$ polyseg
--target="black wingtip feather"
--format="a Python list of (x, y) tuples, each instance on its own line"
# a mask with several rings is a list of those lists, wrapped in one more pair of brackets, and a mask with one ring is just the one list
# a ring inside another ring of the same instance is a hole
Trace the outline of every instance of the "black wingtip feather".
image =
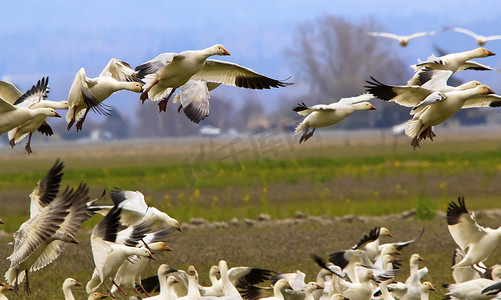
[(376, 97), (383, 100), (388, 101), (392, 99), (398, 95), (393, 91), (393, 87), (382, 83), (375, 79), (374, 77), (370, 76), (370, 77), (372, 81), (367, 80), (366, 82), (370, 85), (363, 86), (367, 89), (365, 90), (370, 93)]
[(464, 196), (463, 196), (458, 197), (458, 201), (457, 205), (455, 202), (450, 202), (447, 208), (446, 218), (447, 220), (447, 224), (450, 226), (459, 223), (460, 216), (463, 214), (469, 214), (467, 210), (465, 205)]
[(329, 261), (343, 269), (348, 265), (349, 261), (344, 257), (345, 251), (340, 251), (338, 252), (332, 253), (329, 258)]
[(379, 236), (381, 227), (380, 226), (378, 227), (374, 227), (374, 228), (370, 230), (369, 234), (364, 235), (360, 241), (351, 248), (354, 250), (358, 249), (361, 247), (365, 244), (376, 240)]
[(296, 106), (292, 109), (294, 112), (298, 112), (303, 111), (307, 109), (309, 109), (309, 108), (303, 101), (302, 103), (298, 103), (297, 106)]

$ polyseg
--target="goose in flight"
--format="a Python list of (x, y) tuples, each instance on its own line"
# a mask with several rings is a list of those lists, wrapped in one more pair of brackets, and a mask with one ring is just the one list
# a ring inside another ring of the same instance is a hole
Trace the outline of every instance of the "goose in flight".
[(87, 77), (85, 69), (81, 68), (76, 75), (68, 95), (68, 103), (69, 109), (66, 115), (66, 121), (69, 123), (67, 129), (70, 130), (75, 121), (79, 119), (76, 125), (77, 131), (82, 130), (82, 126), (90, 109), (101, 115), (109, 115), (110, 107), (101, 103), (116, 92), (124, 89), (139, 93), (143, 90), (139, 79), (136, 76), (136, 72), (132, 70), (129, 64), (118, 59), (112, 58), (108, 63), (99, 76), (94, 78)]
[[(310, 107), (303, 103), (299, 104), (292, 109), (300, 115), (305, 116), (304, 120), (295, 128), (295, 134), (299, 134), (302, 130), (304, 132), (299, 141), (299, 145), (313, 136), (316, 128), (329, 126), (339, 122), (358, 110), (377, 110), (374, 106), (367, 101), (374, 97), (370, 94), (364, 94), (356, 97), (342, 98), (337, 102), (329, 104), (318, 104)], [(314, 128), (311, 132), (307, 132), (310, 128)]]
[(405, 36), (403, 35), (397, 35), (392, 33), (380, 32), (367, 32), (367, 34), (372, 36), (379, 37), (384, 37), (393, 39), (397, 40), (400, 45), (400, 46), (405, 47), (408, 45), (410, 40), (419, 37), (430, 35), (434, 35), (440, 31), (428, 31), (426, 32), (420, 32)]
[[(188, 83), (187, 87), (181, 91), (180, 100), (189, 119), (197, 123), (208, 115), (208, 107), (209, 91), (222, 84), (251, 89), (266, 89), (284, 87), (291, 84), (267, 77), (252, 70), (234, 63), (210, 59), (207, 59), (214, 55), (226, 56), (230, 54), (223, 45), (217, 44), (202, 50), (190, 50), (177, 53), (163, 53), (151, 60), (136, 67), (137, 76), (145, 81), (144, 90), (140, 98), (143, 102), (148, 98), (153, 101), (159, 101), (159, 111), (165, 111), (167, 103), (176, 89)], [(200, 80), (197, 82), (188, 82), (191, 80)]]
[(451, 27), (453, 28), (448, 28), (448, 29), (465, 34), (470, 36), (475, 39), (478, 45), (480, 46), (484, 46), (488, 41), (501, 39), (501, 35), (484, 36), (475, 33), (470, 30), (458, 27)]

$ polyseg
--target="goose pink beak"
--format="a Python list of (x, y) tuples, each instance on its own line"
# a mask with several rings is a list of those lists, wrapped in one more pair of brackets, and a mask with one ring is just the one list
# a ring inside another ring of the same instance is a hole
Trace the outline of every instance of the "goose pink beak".
[(489, 54), (487, 54), (488, 56), (492, 56), (496, 55), (496, 54), (490, 51), (486, 52)]
[(225, 49), (223, 49), (223, 55), (230, 55), (230, 53)]
[(489, 88), (488, 89), (488, 94), (495, 94), (495, 92)]
[(57, 117), (61, 118), (61, 114), (60, 116), (57, 112), (54, 112), (54, 116)]
[(377, 110), (377, 108), (375, 106), (371, 105), (370, 108), (370, 110)]

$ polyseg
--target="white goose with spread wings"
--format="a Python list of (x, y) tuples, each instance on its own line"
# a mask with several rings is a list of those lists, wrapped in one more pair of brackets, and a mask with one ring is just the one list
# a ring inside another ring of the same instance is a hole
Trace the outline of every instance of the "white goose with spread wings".
[[(29, 90), (15, 101), (14, 104), (17, 108), (23, 108), (34, 109), (39, 108), (68, 109), (67, 101), (56, 102), (44, 100), (46, 97), (49, 90), (48, 85), (48, 77), (40, 80)], [(31, 139), (33, 132), (38, 131), (48, 136), (54, 135), (52, 129), (46, 121), (47, 115), (39, 115), (12, 129), (8, 132), (9, 144), (13, 147), (28, 135), (29, 135), (28, 141), (24, 149), (30, 154), (32, 153), (31, 146)], [(61, 117), (59, 114), (55, 113), (54, 117)]]
[(142, 91), (142, 86), (137, 77), (135, 71), (131, 69), (130, 65), (123, 61), (113, 58), (108, 63), (99, 76), (94, 78), (87, 77), (85, 69), (81, 68), (76, 75), (68, 95), (68, 103), (69, 109), (66, 115), (66, 120), (68, 123), (68, 131), (78, 118), (79, 120), (76, 125), (77, 131), (81, 130), (87, 114), (90, 110), (103, 115), (109, 115), (109, 107), (101, 103), (116, 92), (124, 89), (138, 93)]
[[(29, 286), (28, 275), (28, 270), (33, 272), (42, 268), (49, 264), (60, 255), (64, 248), (66, 243), (78, 243), (73, 236), (80, 226), (80, 225), (89, 215), (85, 207), (88, 197), (88, 190), (85, 184), (82, 184), (74, 191), (68, 188), (60, 195), (56, 197), (58, 186), (54, 192), (54, 186), (46, 188), (42, 187), (37, 190), (46, 190), (48, 192), (39, 198), (39, 205), (33, 205), (30, 207), (42, 207), (37, 213), (33, 213), (29, 220), (22, 224), (18, 231), (14, 235), (15, 240), (13, 254), (7, 258), (11, 261), (10, 267), (4, 276), (9, 283), (14, 283), (16, 290), (18, 285), (26, 276), (25, 291), (31, 293)], [(45, 181), (43, 179), (40, 183), (58, 181), (49, 179)]]
[(447, 221), (449, 232), (456, 243), (466, 254), (462, 260), (454, 265), (452, 268), (469, 266), (486, 260), (490, 255), (498, 246), (501, 241), (501, 226), (495, 230), (488, 227), (483, 227), (478, 224), (473, 213), (471, 215), (466, 208), (465, 204), (464, 197), (458, 197), (458, 203), (450, 202), (447, 209)]
[(408, 45), (410, 40), (419, 37), (431, 35), (438, 33), (438, 31), (430, 31), (426, 32), (419, 32), (409, 35), (403, 36), (405, 35), (397, 35), (392, 33), (380, 32), (367, 32), (367, 34), (372, 36), (379, 37), (384, 37), (393, 39), (397, 40), (400, 45), (400, 46), (405, 47)]
[(475, 39), (475, 40), (479, 46), (484, 46), (488, 41), (501, 39), (501, 35), (497, 35), (487, 36), (477, 34), (470, 30), (458, 27), (454, 27), (449, 29), (451, 29), (451, 30), (465, 34), (470, 36)]
[(197, 123), (208, 115), (209, 100), (209, 91), (222, 84), (251, 89), (269, 89), (273, 87), (282, 87), (291, 85), (265, 76), (245, 67), (233, 63), (210, 59), (209, 57), (215, 55), (230, 55), (223, 45), (218, 44), (202, 50), (191, 50), (178, 53), (162, 53), (155, 58), (135, 68), (138, 73), (138, 77), (146, 82), (144, 91), (140, 99), (144, 101), (149, 98), (153, 101), (159, 101), (159, 110), (164, 112), (168, 101), (177, 88), (188, 85), (181, 93), (180, 97), (182, 105), (185, 109), (185, 113), (193, 122)]
[[(342, 98), (337, 102), (326, 105), (327, 104), (319, 104), (310, 107), (303, 103), (296, 106), (292, 109), (300, 115), (305, 116), (304, 120), (296, 127), (295, 134), (299, 134), (302, 130), (304, 132), (299, 141), (299, 144), (307, 140), (313, 135), (316, 128), (329, 126), (339, 122), (358, 110), (377, 110), (374, 106), (367, 101), (374, 97), (370, 94), (364, 94), (356, 97)], [(309, 128), (314, 128), (309, 134), (308, 132)]]

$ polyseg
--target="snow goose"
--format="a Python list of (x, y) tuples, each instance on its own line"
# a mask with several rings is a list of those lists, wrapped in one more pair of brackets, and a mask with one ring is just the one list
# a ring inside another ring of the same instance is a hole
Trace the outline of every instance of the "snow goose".
[(419, 73), (423, 68), (427, 67), (440, 70), (449, 70), (453, 72), (465, 70), (494, 70), (494, 68), (469, 60), (475, 58), (481, 58), (495, 55), (496, 54), (482, 47), (471, 50), (457, 53), (453, 53), (438, 57), (432, 55), (424, 61), (418, 59), (418, 63), (412, 66), (416, 72), (412, 78), (408, 81), (407, 85), (414, 85), (418, 84), (418, 79)]
[[(160, 111), (165, 111), (168, 100), (172, 95), (176, 89), (184, 85), (191, 79), (204, 81), (213, 85), (208, 87), (201, 82), (193, 83), (197, 85), (191, 87), (197, 89), (191, 93), (198, 94), (203, 94), (216, 87), (220, 84), (252, 89), (265, 89), (283, 87), (291, 84), (264, 76), (245, 67), (232, 63), (211, 59), (207, 59), (211, 56), (216, 55), (230, 55), (223, 45), (217, 44), (208, 48), (201, 50), (194, 50), (184, 51), (180, 53), (162, 53), (155, 58), (135, 68), (138, 73), (138, 78), (143, 78), (146, 83), (140, 99), (143, 101), (149, 98), (153, 101), (161, 100), (158, 105)], [(208, 115), (208, 97), (194, 101), (190, 101), (190, 97), (186, 94), (188, 97), (186, 102), (194, 107), (182, 106), (188, 109), (188, 117), (196, 121), (200, 120)]]
[(419, 254), (412, 254), (410, 258), (410, 266), (409, 264), (410, 272), (410, 277), (417, 276), (418, 280), (421, 280), (428, 272), (428, 271), (427, 267), (422, 267), (424, 268), (419, 269), (419, 262), (424, 260), (423, 259)]
[(456, 243), (466, 254), (462, 260), (454, 265), (452, 268), (469, 266), (486, 260), (492, 252), (493, 250), (497, 248), (501, 240), (501, 226), (495, 230), (487, 227), (483, 227), (478, 224), (473, 213), (471, 215), (466, 208), (465, 204), (464, 197), (458, 197), (458, 203), (450, 202), (447, 209), (447, 221), (449, 232)]
[(352, 247), (353, 250), (360, 249), (365, 251), (369, 259), (372, 261), (379, 255), (380, 237), (385, 236), (392, 237), (391, 232), (385, 227), (378, 226), (370, 230), (369, 234), (364, 235), (360, 241)]
[(178, 300), (197, 300), (201, 299), (201, 295), (199, 290), (198, 277), (197, 271), (193, 265), (190, 265), (187, 272), (188, 278), (188, 292), (186, 296), (178, 298)]
[(76, 75), (68, 95), (68, 103), (69, 109), (66, 115), (66, 120), (68, 123), (68, 131), (77, 119), (79, 119), (76, 125), (77, 131), (82, 130), (82, 126), (88, 112), (92, 110), (98, 114), (109, 115), (109, 107), (101, 103), (116, 92), (124, 89), (138, 93), (142, 91), (142, 86), (131, 67), (126, 62), (113, 58), (108, 63), (99, 76), (94, 78), (87, 77), (85, 69), (81, 68)]
[(177, 295), (173, 291), (173, 285), (180, 282), (173, 276), (169, 276), (173, 269), (169, 266), (165, 264), (161, 264), (158, 269), (157, 274), (159, 282), (160, 292), (158, 295), (146, 298), (144, 299), (157, 300), (173, 300), (177, 299)]
[[(364, 94), (356, 97), (342, 98), (337, 102), (326, 105), (324, 104), (320, 104), (309, 107), (305, 103), (299, 104), (292, 110), (303, 116), (305, 116), (304, 120), (296, 127), (295, 134), (297, 134), (304, 130), (304, 132), (299, 141), (301, 143), (307, 140), (313, 135), (316, 128), (329, 126), (339, 122), (356, 111), (361, 110), (376, 110), (376, 108), (368, 102), (365, 102), (373, 97), (371, 94)], [(314, 128), (309, 134), (308, 132), (308, 128)]]
[[(138, 285), (148, 297), (149, 296), (144, 288), (141, 283), (141, 275), (147, 266), (149, 259), (142, 257), (138, 256), (124, 261), (118, 270), (116, 274), (114, 279), (116, 284), (124, 288), (133, 288), (138, 295), (140, 293), (136, 288)], [(173, 251), (166, 243), (162, 242), (156, 242), (146, 241), (148, 248), (152, 251)], [(113, 286), (111, 290), (112, 294), (117, 290), (116, 286)], [(144, 247), (145, 244), (141, 243), (140, 247)]]
[(481, 85), (465, 90), (455, 90), (443, 93), (422, 89), (420, 91), (420, 96), (413, 94), (409, 96), (401, 96), (393, 92), (391, 88), (383, 87), (383, 84), (378, 82), (377, 88), (382, 88), (379, 92), (372, 89), (378, 98), (388, 101), (395, 101), (401, 105), (410, 107), (415, 106), (411, 113), (414, 117), (406, 123), (405, 134), (412, 138), (411, 144), (414, 148), (419, 147), (419, 141), (428, 137), (432, 140), (435, 135), (432, 130), (432, 126), (440, 124), (463, 108), (480, 107), (496, 107), (501, 106), (501, 97), (497, 95), (493, 95), (494, 93), (487, 85)]
[[(455, 87), (448, 86), (446, 83), (451, 74), (450, 71), (439, 71), (443, 76), (438, 77), (431, 74), (429, 76), (434, 76), (434, 80), (429, 80), (421, 86), (417, 85), (410, 86), (406, 85), (405, 86), (399, 85), (390, 85), (384, 84), (372, 77), (370, 77), (372, 81), (366, 81), (369, 85), (364, 86), (369, 93), (382, 100), (395, 102), (400, 105), (407, 107), (412, 107), (417, 108), (426, 104), (424, 101), (429, 95), (435, 92), (440, 92), (444, 93), (456, 90), (467, 90), (481, 85), (481, 83), (477, 81), (470, 81), (459, 86)], [(434, 72), (432, 71), (428, 70), (422, 73), (428, 74)]]
[(208, 287), (200, 286), (200, 291), (202, 296), (214, 296), (219, 297), (224, 295), (224, 289), (223, 291), (222, 281), (217, 277), (220, 276), (220, 271), (218, 266), (215, 265), (210, 267), (209, 274), (209, 279), (212, 285)]
[(72, 205), (87, 198), (88, 189), (83, 183), (74, 191), (68, 188), (60, 195), (51, 200), (38, 214), (32, 217), (21, 225), (19, 229), (14, 235), (15, 240), (13, 253), (8, 258), (11, 262), (9, 269), (4, 276), (9, 284), (13, 284), (16, 291), (18, 290), (18, 285), (26, 276), (25, 291), (30, 294), (28, 275), (28, 270), (33, 272), (46, 266), (58, 257), (64, 248), (64, 243), (78, 243), (73, 235), (80, 225), (80, 214), (74, 212)]
[(397, 40), (401, 47), (406, 47), (411, 39), (415, 38), (429, 35), (433, 35), (439, 32), (440, 31), (429, 31), (427, 32), (420, 32), (405, 36), (393, 34), (394, 33), (378, 32), (367, 32), (367, 34), (372, 36), (379, 37), (384, 37), (393, 39)]
[(314, 295), (315, 292), (323, 289), (323, 286), (320, 285), (315, 282), (308, 282), (306, 285), (305, 292), (305, 296), (304, 300), (315, 300)]
[[(154, 207), (149, 207), (144, 200), (144, 195), (138, 191), (126, 191), (116, 188), (110, 195), (113, 203), (121, 209), (122, 213), (120, 221), (123, 225), (128, 226), (134, 225), (140, 222), (148, 223), (152, 224), (159, 223), (166, 225), (171, 228), (182, 231), (181, 227), (178, 221), (167, 214)], [(105, 215), (114, 207), (112, 206), (95, 206), (98, 213)]]
[[(35, 85), (18, 99), (14, 104), (18, 108), (26, 108), (30, 109), (43, 108), (67, 108), (67, 102), (58, 102), (50, 101), (50, 102), (43, 100), (46, 96), (48, 92), (48, 78), (44, 77)], [(25, 149), (29, 154), (33, 153), (30, 146), (32, 134), (35, 131), (39, 131), (48, 136), (54, 135), (52, 129), (46, 121), (47, 115), (39, 115), (12, 129), (8, 132), (9, 144), (13, 147), (28, 135), (29, 135), (28, 141), (26, 145)]]
[(333, 280), (337, 280), (339, 285), (341, 294), (349, 299), (370, 300), (373, 292), (373, 287), (371, 281), (377, 281), (372, 271), (361, 267), (357, 267), (354, 271), (358, 273), (357, 276), (360, 280), (357, 282), (348, 282), (341, 278), (337, 277), (333, 277)]
[[(116, 243), (117, 236), (117, 232), (120, 222), (121, 208), (115, 207), (93, 228), (91, 236), (91, 245), (93, 257), (95, 264), (95, 268), (91, 279), (86, 286), (87, 293), (93, 293), (102, 283), (111, 296), (111, 292), (105, 281), (110, 278), (115, 286), (116, 284), (113, 278), (121, 265), (130, 255), (136, 255), (150, 258), (154, 258), (151, 252), (146, 248), (138, 248)], [(127, 294), (121, 288), (117, 286), (120, 293)], [(140, 235), (136, 241), (143, 237)]]
[(495, 268), (493, 271), (493, 280), (484, 278), (480, 278), (454, 284), (445, 285), (448, 291), (446, 294), (446, 296), (454, 297), (460, 299), (492, 299), (497, 293), (495, 289), (492, 285), (496, 284), (498, 287), (501, 279), (501, 268)]
[(40, 116), (51, 117), (62, 117), (52, 108), (37, 108), (35, 109), (19, 108), (0, 98), (0, 134), (11, 130), (31, 120), (36, 117)]
[(291, 287), (286, 279), (279, 279), (273, 286), (273, 296), (271, 297), (261, 298), (261, 300), (285, 300), (284, 295), (286, 289), (291, 289)]
[(77, 286), (81, 286), (81, 283), (76, 280), (72, 278), (66, 278), (64, 282), (63, 283), (62, 288), (65, 300), (75, 300), (71, 288)]
[(501, 39), (501, 35), (485, 36), (477, 34), (469, 30), (462, 28), (456, 27), (452, 27), (454, 28), (448, 28), (454, 31), (462, 33), (470, 36), (474, 38), (479, 46), (484, 46), (488, 41)]
[(13, 291), (14, 289), (13, 287), (6, 284), (2, 282), (0, 282), (0, 300), (8, 300), (8, 299), (5, 295), (5, 293), (9, 291)]

